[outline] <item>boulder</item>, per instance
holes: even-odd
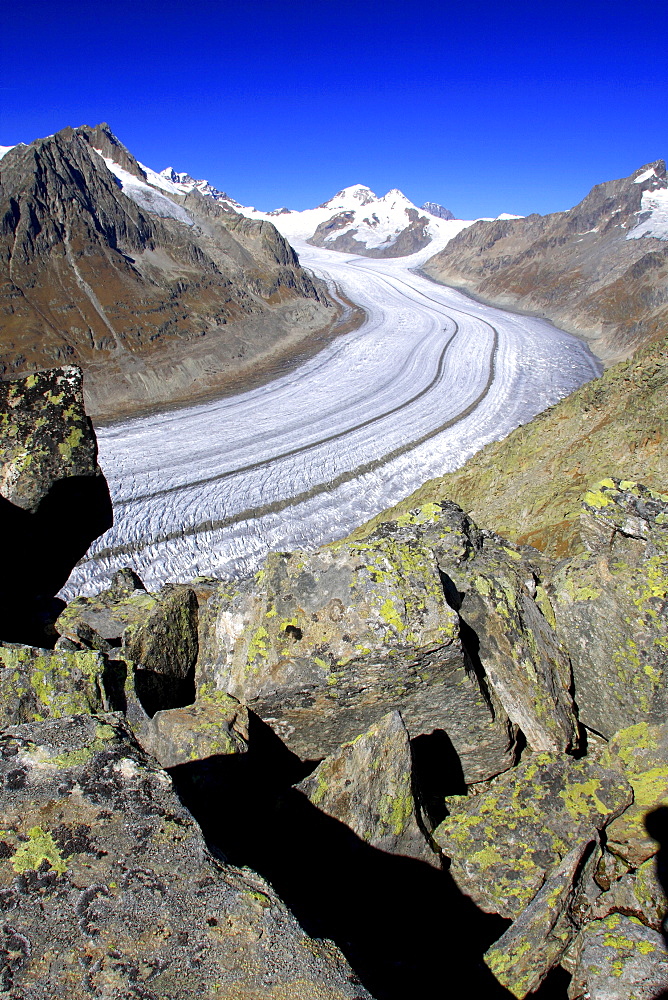
[[[412,856],[440,867],[438,855],[428,846],[425,836],[418,823],[416,807],[413,795],[411,750],[408,735],[399,712],[395,710],[385,716],[365,733],[342,745],[339,750],[325,759],[309,776],[296,786],[321,811],[345,824],[359,837],[372,846],[389,853]]]
[[[584,877],[590,879],[598,855],[592,852],[593,842],[582,842],[570,851],[521,914],[484,956],[486,963],[498,981],[520,1000],[537,989],[550,971],[558,964],[576,934],[578,924],[577,909],[579,901],[578,893],[583,875],[582,866],[588,852],[590,857]]]
[[[98,652],[85,650],[68,651],[60,649],[53,650],[3,643],[0,647],[0,728],[21,723],[85,713],[94,713],[119,708],[121,699],[117,680],[105,657]]]
[[[255,1000],[259,995],[280,1000],[352,1000],[369,996],[361,986],[353,984],[351,970],[333,945],[309,939],[272,890],[258,875],[219,862],[208,850],[198,827],[175,795],[168,775],[140,750],[119,715],[78,716],[10,727],[0,735],[1,825],[0,898],[3,910],[0,988],[10,997],[48,1000],[55,996],[103,996],[113,1000],[136,995],[145,998]]]
[[[668,908],[668,901],[656,871],[656,860],[652,858],[643,863],[636,871],[628,872],[611,884],[609,889],[598,898],[592,912],[593,916],[600,919],[614,913],[621,913],[627,916],[634,916],[644,924],[658,931],[662,931],[662,923]]]
[[[579,716],[584,724],[609,739],[617,731],[643,721],[662,723],[668,712],[668,679],[666,674],[668,639],[668,496],[654,492],[637,483],[610,479],[604,480],[585,495],[578,528],[583,551],[561,565],[550,579],[549,588],[556,618],[557,632],[571,657]]]
[[[602,920],[594,920],[584,928],[578,950],[579,954],[569,990],[569,1000],[654,1000],[661,991],[668,988],[668,956],[662,935],[640,923],[637,919],[615,913]]]
[[[74,366],[33,373],[22,379],[0,382],[0,521],[5,571],[0,583],[0,639],[38,645],[54,644],[52,624],[58,612],[58,603],[52,600],[92,541],[112,524],[112,507],[106,482],[97,464],[97,447],[93,428],[84,410],[81,371]]]
[[[607,828],[607,849],[620,857],[631,867],[636,868],[659,851],[659,845],[646,829],[646,817],[659,807],[668,805],[668,723],[653,725],[643,722],[620,731],[613,736],[600,759],[604,766],[614,768],[623,773],[633,789],[633,804]]]
[[[376,534],[360,542],[339,542],[312,553],[270,554],[253,582],[223,587],[211,603],[213,619],[205,629],[208,639],[198,662],[198,683],[207,682],[242,701],[274,728],[292,751],[307,759],[321,759],[369,728],[390,711],[399,710],[411,737],[445,729],[459,756],[466,782],[476,782],[508,768],[514,762],[514,732],[499,702],[478,676],[463,652],[457,615],[446,601],[432,549],[399,532]]]
[[[167,584],[157,593],[148,593],[132,570],[124,569],[114,576],[110,588],[92,597],[79,597],[70,602],[58,618],[55,627],[62,636],[101,648],[100,637],[109,648],[121,646],[121,656],[135,665],[137,693],[151,716],[160,709],[180,706],[191,699],[192,676],[198,652],[198,602],[194,591],[186,585]]]
[[[79,477],[99,476],[96,441],[92,425],[84,410],[82,388],[82,372],[77,368],[69,366],[35,373],[21,379],[0,382],[0,495],[23,510],[35,513],[57,481]]]
[[[248,711],[234,699],[218,692],[210,694],[200,690],[195,703],[184,707],[158,711],[136,735],[142,746],[154,755],[161,765],[166,768],[214,756],[246,752],[248,740]]]
[[[486,790],[462,800],[432,834],[434,841],[451,861],[450,872],[458,886],[484,910],[516,920],[552,872],[576,845],[596,839],[598,832],[623,812],[632,801],[632,790],[621,773],[581,759],[577,761],[565,756],[542,753],[531,756],[518,767],[494,780]]]
[[[446,501],[424,505],[378,527],[377,535],[400,536],[405,543],[426,546],[433,552],[448,602],[459,613],[461,638],[470,661],[510,718],[522,731],[534,751],[568,751],[578,747],[578,725],[571,692],[572,677],[569,659],[554,630],[554,613],[542,581],[552,571],[552,564],[536,550],[515,545],[492,532],[478,529],[456,504]]]

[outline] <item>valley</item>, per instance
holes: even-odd
[[[132,564],[150,587],[201,575],[242,576],[254,571],[268,551],[319,545],[342,536],[435,475],[458,467],[482,446],[497,439],[600,373],[601,366],[582,342],[543,321],[487,307],[414,273],[434,246],[408,257],[380,260],[318,248],[292,236],[302,266],[343,292],[366,311],[366,321],[356,330],[341,336],[297,369],[242,394],[98,428],[100,462],[109,482],[115,509],[115,525],[94,544],[69,581],[65,594],[96,592],[121,566]]]

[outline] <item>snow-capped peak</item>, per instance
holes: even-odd
[[[341,190],[330,199],[317,207],[320,208],[334,209],[338,211],[353,210],[377,200],[377,197],[373,191],[364,185],[356,184],[345,188]]]
[[[0,145],[0,159],[2,159],[6,153],[8,153],[12,148],[13,150],[14,146],[4,146]]]

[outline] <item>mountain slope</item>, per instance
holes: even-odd
[[[668,335],[640,349],[633,358],[610,367],[601,378],[588,383],[500,441],[486,446],[457,471],[430,481],[405,500],[353,534],[365,534],[378,522],[388,520],[421,504],[448,498],[469,511],[477,522],[517,542],[528,543],[558,558],[568,553],[573,545],[582,496],[591,485],[605,477],[633,478],[665,493],[668,473]]]
[[[668,195],[665,163],[659,160],[634,172],[630,177],[598,185],[570,211],[512,220],[478,221],[457,236],[425,265],[423,271],[434,279],[472,293],[489,303],[544,315],[564,329],[590,337],[594,351],[607,361],[619,360],[654,336],[660,335],[668,319]]]
[[[182,195],[148,183],[159,176],[145,170],[106,127],[69,129],[6,152],[0,162],[0,361],[5,377],[56,364],[76,362],[84,369],[87,407],[95,417],[106,417],[201,394],[223,385],[254,365],[330,326],[339,314],[325,290],[300,268],[295,252],[270,223],[248,219],[196,189]]]

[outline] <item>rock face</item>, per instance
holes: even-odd
[[[615,914],[603,920],[590,923],[584,932],[580,953],[569,994],[571,1000],[580,1000],[585,997],[591,1000],[653,1000],[668,987],[668,957],[662,936],[634,919]]]
[[[666,717],[666,651],[668,647],[668,498],[633,482],[606,480],[585,494],[579,532],[586,550],[568,561],[553,575],[550,585],[558,633],[571,655],[580,719],[590,728],[608,738],[618,730],[642,721],[659,722]]]
[[[420,207],[428,213],[446,221],[455,219],[454,213],[435,202],[427,201]]]
[[[300,268],[296,255],[270,223],[249,220],[195,189],[184,197],[164,190],[165,181],[145,171],[105,125],[64,130],[26,146],[15,146],[0,160],[0,289],[0,369],[6,377],[75,361],[86,372],[86,396],[90,414],[105,418],[218,389],[260,361],[266,362],[333,323],[338,312],[324,290]]]
[[[617,772],[583,760],[575,761],[564,756],[538,754],[514,770],[498,778],[488,790],[463,801],[433,833],[434,840],[452,862],[450,870],[460,888],[486,910],[517,919],[549,875],[563,860],[576,842],[588,842],[631,804],[633,794],[628,782]]]
[[[367,997],[366,990],[350,983],[350,971],[334,947],[309,939],[266,883],[252,873],[240,871],[214,860],[192,818],[175,797],[169,777],[141,752],[118,716],[77,716],[5,729],[0,738],[0,772],[4,791],[0,803],[2,831],[1,895],[4,914],[1,984],[7,996],[44,1000],[50,997],[100,995],[118,1000],[129,995],[176,1000],[196,995],[254,1000],[259,996],[331,1000]]]
[[[47,623],[57,616],[51,598],[62,587],[78,559],[83,555],[92,541],[111,525],[112,517],[108,488],[97,463],[97,446],[92,426],[84,410],[81,372],[74,366],[31,374],[23,379],[0,383],[0,511],[5,569],[0,587],[0,639],[48,644]]]
[[[413,795],[412,766],[409,738],[399,713],[395,711],[384,717],[368,731],[346,744],[320,764],[312,774],[297,786],[319,809],[343,823],[364,841],[383,851],[411,856],[438,865],[437,856],[428,846],[423,832],[418,824],[416,807]]]
[[[569,211],[510,220],[478,221],[459,234],[423,268],[434,279],[473,292],[489,303],[545,315],[561,327],[593,338],[593,346],[599,355],[615,361],[662,332],[667,316],[668,230],[651,219],[664,202],[667,187],[665,162],[659,160],[634,172],[630,177],[597,185],[579,204]]]
[[[411,738],[443,728],[455,746],[467,781],[481,780],[510,766],[513,759],[513,739],[508,720],[466,660],[460,640],[458,616],[446,602],[433,550],[398,529],[355,543],[336,544],[312,554],[270,555],[255,582],[221,594],[208,613],[213,616],[198,667],[198,683],[207,682],[245,702],[277,731],[291,749],[304,758],[319,759],[366,730],[390,710],[399,708]]]

